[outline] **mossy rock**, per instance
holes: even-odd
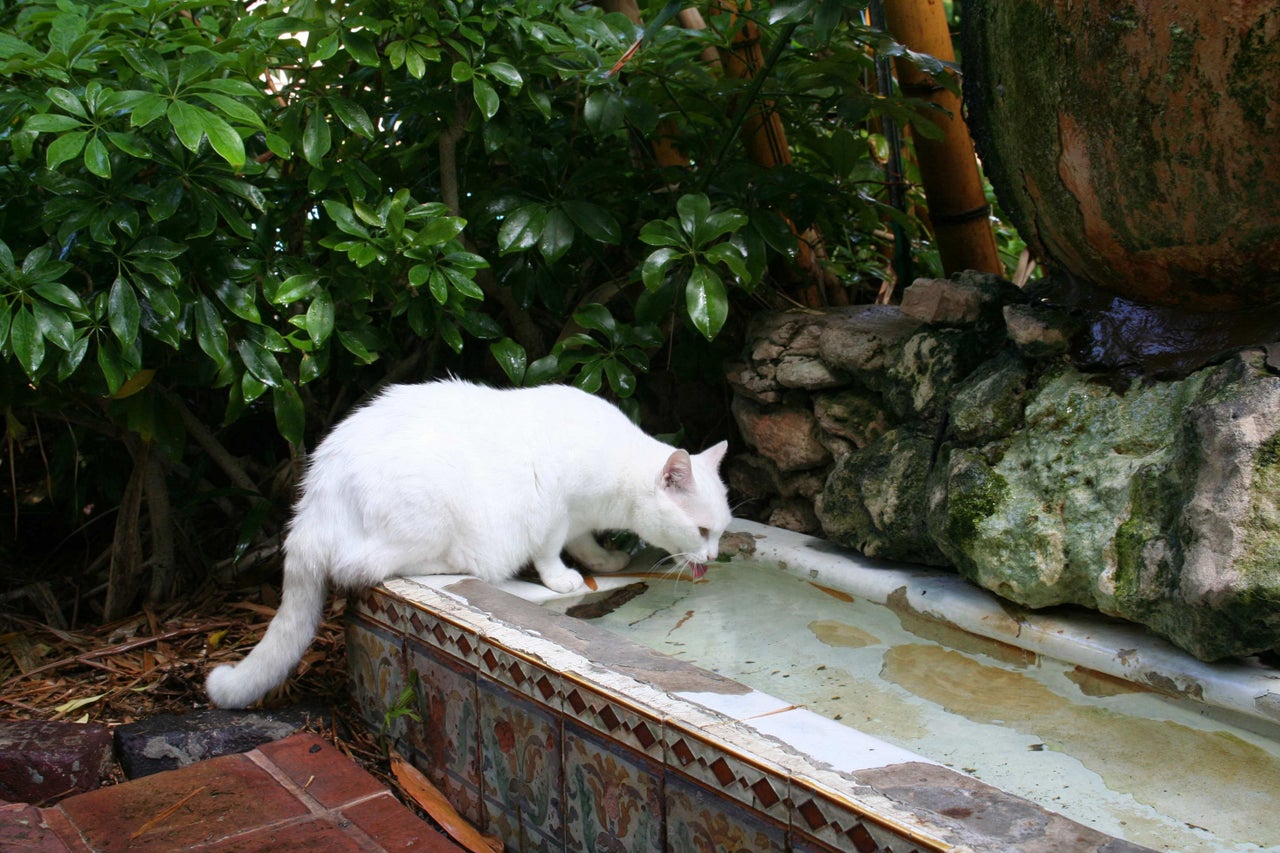
[[[863,449],[853,452],[837,462],[828,478],[816,509],[825,537],[870,556],[938,565],[948,562],[929,536],[926,523],[926,489],[934,448],[932,439],[910,430],[898,429],[884,434]]]

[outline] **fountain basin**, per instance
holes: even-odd
[[[394,580],[362,596],[351,610],[349,652],[355,689],[368,718],[401,743],[466,816],[517,849],[697,850],[701,844],[752,850],[961,850],[1107,849],[1251,850],[1280,843],[1266,793],[1280,768],[1277,673],[1258,664],[1204,665],[1133,628],[1089,615],[1038,615],[1015,610],[952,575],[876,563],[808,537],[740,521],[731,536],[745,555],[715,566],[697,583],[635,572],[596,578],[599,592],[567,598],[518,580],[501,589],[464,577]]]

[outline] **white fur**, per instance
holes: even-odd
[[[507,579],[531,562],[545,586],[567,593],[583,585],[582,576],[562,563],[563,550],[594,571],[617,571],[627,559],[596,544],[592,531],[626,529],[692,564],[713,560],[730,514],[718,467],[727,447],[724,442],[694,457],[647,436],[613,405],[575,388],[560,385],[501,391],[457,380],[393,387],[340,423],[312,454],[286,542],[282,604],[262,640],[240,664],[216,667],[205,684],[212,703],[220,707],[246,707],[287,678],[314,636],[329,585],[361,589],[397,575],[467,573],[491,582]]]

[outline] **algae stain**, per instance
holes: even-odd
[[[1038,657],[1035,653],[1007,643],[974,634],[918,611],[908,602],[906,589],[898,589],[888,597],[887,604],[897,617],[903,629],[913,635],[964,652],[983,654],[1001,662],[1021,667],[1037,664]],[[999,627],[1014,635],[1019,624],[1011,616],[1009,622]]]
[[[960,653],[929,645],[910,644],[892,648],[885,653],[882,676],[916,695],[976,722],[1002,725],[1039,738],[1056,751],[1072,756],[1098,775],[1108,787],[1154,809],[1202,827],[1226,840],[1267,844],[1280,843],[1280,811],[1274,808],[1274,781],[1280,778],[1280,757],[1225,732],[1206,732],[1169,721],[1133,717],[1096,706],[1076,705],[1027,675],[980,663]],[[1234,808],[1222,810],[1222,797],[1230,797]]]
[[[1083,695],[1091,697],[1107,697],[1135,693],[1150,692],[1148,688],[1133,682],[1083,667],[1077,666],[1064,674],[1068,679],[1077,685]]]
[[[807,625],[809,629],[819,641],[830,647],[860,648],[880,644],[881,640],[874,635],[858,627],[834,620],[814,620]]]
[[[839,667],[827,667],[825,673],[828,677],[825,683],[830,687],[830,695],[823,695],[809,700],[806,704],[813,711],[834,720],[838,720],[870,735],[903,745],[925,738],[929,732],[923,709],[906,702],[899,691],[862,679]]]

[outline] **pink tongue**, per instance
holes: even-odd
[[[707,568],[705,564],[699,563],[691,563],[690,565],[692,577],[696,580],[701,578],[707,573]]]

